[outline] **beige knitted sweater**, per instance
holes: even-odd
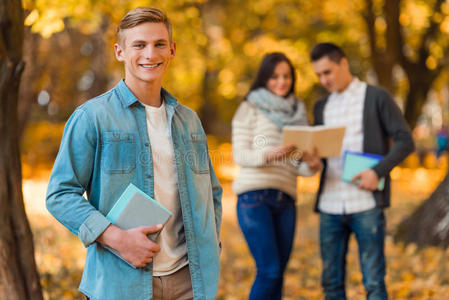
[[[240,173],[233,183],[233,190],[237,195],[248,191],[263,189],[278,189],[286,193],[295,199],[297,194],[297,176],[311,176],[314,174],[304,162],[298,165],[294,159],[289,158],[279,161],[267,163],[265,160],[265,152],[281,145],[282,134],[276,125],[265,116],[263,112],[254,105],[246,101],[242,102],[234,116],[232,123],[232,141],[233,157],[236,164],[240,166]]]

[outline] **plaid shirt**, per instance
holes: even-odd
[[[324,124],[332,126],[346,126],[346,130],[342,147],[342,153],[347,150],[359,152],[363,152],[363,113],[367,84],[356,78],[355,77],[346,90],[341,93],[334,92],[329,97],[324,110]],[[357,185],[341,181],[342,166],[343,164],[342,156],[337,157],[332,157],[327,159],[327,169],[324,186],[319,205],[319,211],[331,214],[348,214],[361,212],[371,209],[375,207],[375,201],[371,192],[357,188]]]

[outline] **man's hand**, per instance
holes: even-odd
[[[312,153],[304,152],[303,156],[302,157],[302,161],[304,161],[313,172],[316,172],[322,169],[323,165],[319,155],[319,154],[318,150],[315,147]]]
[[[145,267],[146,264],[152,262],[154,257],[160,250],[159,246],[148,238],[146,235],[160,231],[162,228],[162,224],[157,225],[137,227],[129,230],[123,230],[111,224],[99,237],[97,241],[118,251],[123,258],[134,266],[137,267]]]
[[[295,145],[291,144],[292,145],[279,146],[265,153],[265,160],[266,162],[270,162],[274,161],[279,160],[286,157],[289,154],[296,149]]]
[[[355,181],[360,180],[359,184],[358,182],[358,187],[365,190],[372,191],[376,190],[379,184],[379,179],[376,173],[373,169],[367,169],[354,176],[351,180],[353,182],[357,182]]]

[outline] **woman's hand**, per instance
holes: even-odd
[[[293,151],[296,149],[295,145],[291,144],[290,145],[280,146],[277,147],[265,153],[265,160],[267,163],[270,162],[282,159],[286,157]]]

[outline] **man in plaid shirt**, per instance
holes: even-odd
[[[314,108],[315,125],[345,126],[346,130],[341,152],[348,151],[379,154],[384,157],[377,165],[360,173],[353,178],[353,184],[341,181],[342,165],[342,156],[334,157],[324,160],[324,167],[322,172],[315,210],[320,213],[320,246],[323,265],[322,284],[327,300],[346,299],[345,283],[346,256],[350,234],[354,233],[358,244],[364,284],[368,300],[388,299],[385,283],[385,257],[384,253],[385,219],[383,211],[390,203],[390,183],[389,172],[415,149],[410,130],[399,109],[389,94],[381,88],[369,85],[351,74],[347,58],[341,48],[331,43],[319,43],[312,49],[311,56],[313,67],[322,85],[329,91],[330,95],[317,102]],[[385,186],[383,190],[377,190],[381,177],[385,177]]]

